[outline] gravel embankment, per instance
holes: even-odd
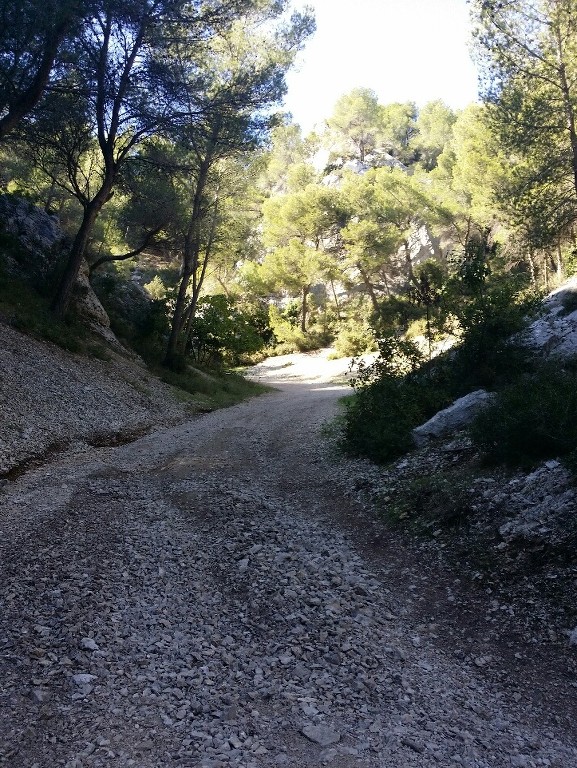
[[[185,407],[175,399],[170,388],[148,373],[145,368],[110,351],[110,360],[102,361],[69,354],[58,347],[35,340],[0,323],[0,476],[52,450],[60,450],[77,441],[100,444],[125,439],[158,424],[178,423],[188,416]]]
[[[0,765],[10,768],[186,767],[193,768],[349,767],[574,768],[577,764],[573,677],[550,673],[532,676],[522,667],[509,669],[497,646],[488,655],[455,655],[451,632],[444,636],[445,611],[453,611],[457,587],[440,582],[434,600],[427,595],[428,566],[411,547],[369,552],[374,530],[349,536],[346,520],[367,521],[364,508],[346,490],[360,466],[331,456],[319,432],[344,390],[327,383],[338,367],[318,376],[319,357],[308,356],[314,371],[273,362],[259,372],[283,390],[155,433],[122,447],[94,449],[83,455],[67,454],[14,480],[3,489],[0,517]],[[517,654],[526,658],[531,649],[517,641]]]

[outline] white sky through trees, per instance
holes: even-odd
[[[462,108],[477,99],[477,75],[469,54],[469,18],[467,0],[307,0],[294,0],[293,7],[313,6],[317,21],[317,31],[299,56],[296,67],[287,77],[289,91],[285,101],[285,108],[301,126],[305,134],[330,116],[335,103],[340,96],[356,87],[373,88],[382,104],[400,101],[415,101],[419,106],[436,99],[442,99],[454,109]]]

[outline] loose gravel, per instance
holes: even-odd
[[[495,660],[484,657],[467,664],[443,645],[436,604],[417,624],[407,595],[419,588],[414,577],[420,568],[409,548],[381,566],[350,538],[340,519],[366,515],[361,503],[347,491],[349,475],[359,467],[330,453],[320,431],[346,389],[330,382],[339,372],[337,364],[310,355],[297,367],[280,360],[258,368],[255,375],[282,388],[278,392],[157,432],[117,449],[78,447],[8,483],[1,492],[0,532],[0,765],[12,768],[183,767],[197,768],[348,767],[576,768],[576,738],[563,717],[532,708],[525,698],[532,681],[510,680],[520,697],[508,696],[508,681],[485,674]],[[568,690],[576,682],[568,674],[563,684]]]
[[[172,395],[171,388],[149,373],[144,365],[109,350],[107,361],[73,355],[54,345],[39,341],[24,335],[2,323],[0,318],[0,478],[47,454],[59,452],[78,440],[95,444],[114,443],[145,432],[155,425],[175,423],[186,419],[190,411]]]

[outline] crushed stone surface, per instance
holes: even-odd
[[[574,703],[577,681],[567,655],[567,673],[531,677],[522,667],[508,670],[496,644],[487,654],[464,658],[443,635],[443,600],[429,601],[426,566],[411,547],[370,556],[362,541],[350,536],[343,519],[365,521],[366,509],[349,488],[360,467],[330,453],[321,432],[347,388],[332,382],[345,370],[320,355],[310,355],[292,365],[278,361],[258,366],[253,375],[280,388],[276,392],[151,434],[122,447],[72,450],[4,485],[0,493],[0,765],[12,768],[165,767],[214,768],[309,768],[327,765],[336,768],[457,768],[576,768],[577,756]],[[445,590],[447,608],[455,598]]]
[[[158,424],[176,423],[185,419],[188,414],[186,407],[172,396],[171,388],[149,373],[146,368],[109,350],[109,360],[100,360],[71,354],[58,347],[22,334],[0,322],[0,477],[28,462],[49,452],[61,450],[76,441],[106,443],[145,431]]]

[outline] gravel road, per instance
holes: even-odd
[[[341,362],[310,355],[269,361],[252,374],[280,389],[260,398],[165,429],[119,448],[73,450],[9,483],[0,493],[0,765],[12,768],[108,767],[272,768],[353,767],[576,768],[574,680],[557,676],[554,683],[563,705],[532,695],[541,684],[516,670],[499,675],[486,672],[500,663],[489,655],[464,662],[443,639],[442,602],[423,606],[420,565],[412,550],[371,557],[361,535],[350,537],[346,521],[367,515],[347,489],[356,464],[334,457],[319,432],[344,392]]]

